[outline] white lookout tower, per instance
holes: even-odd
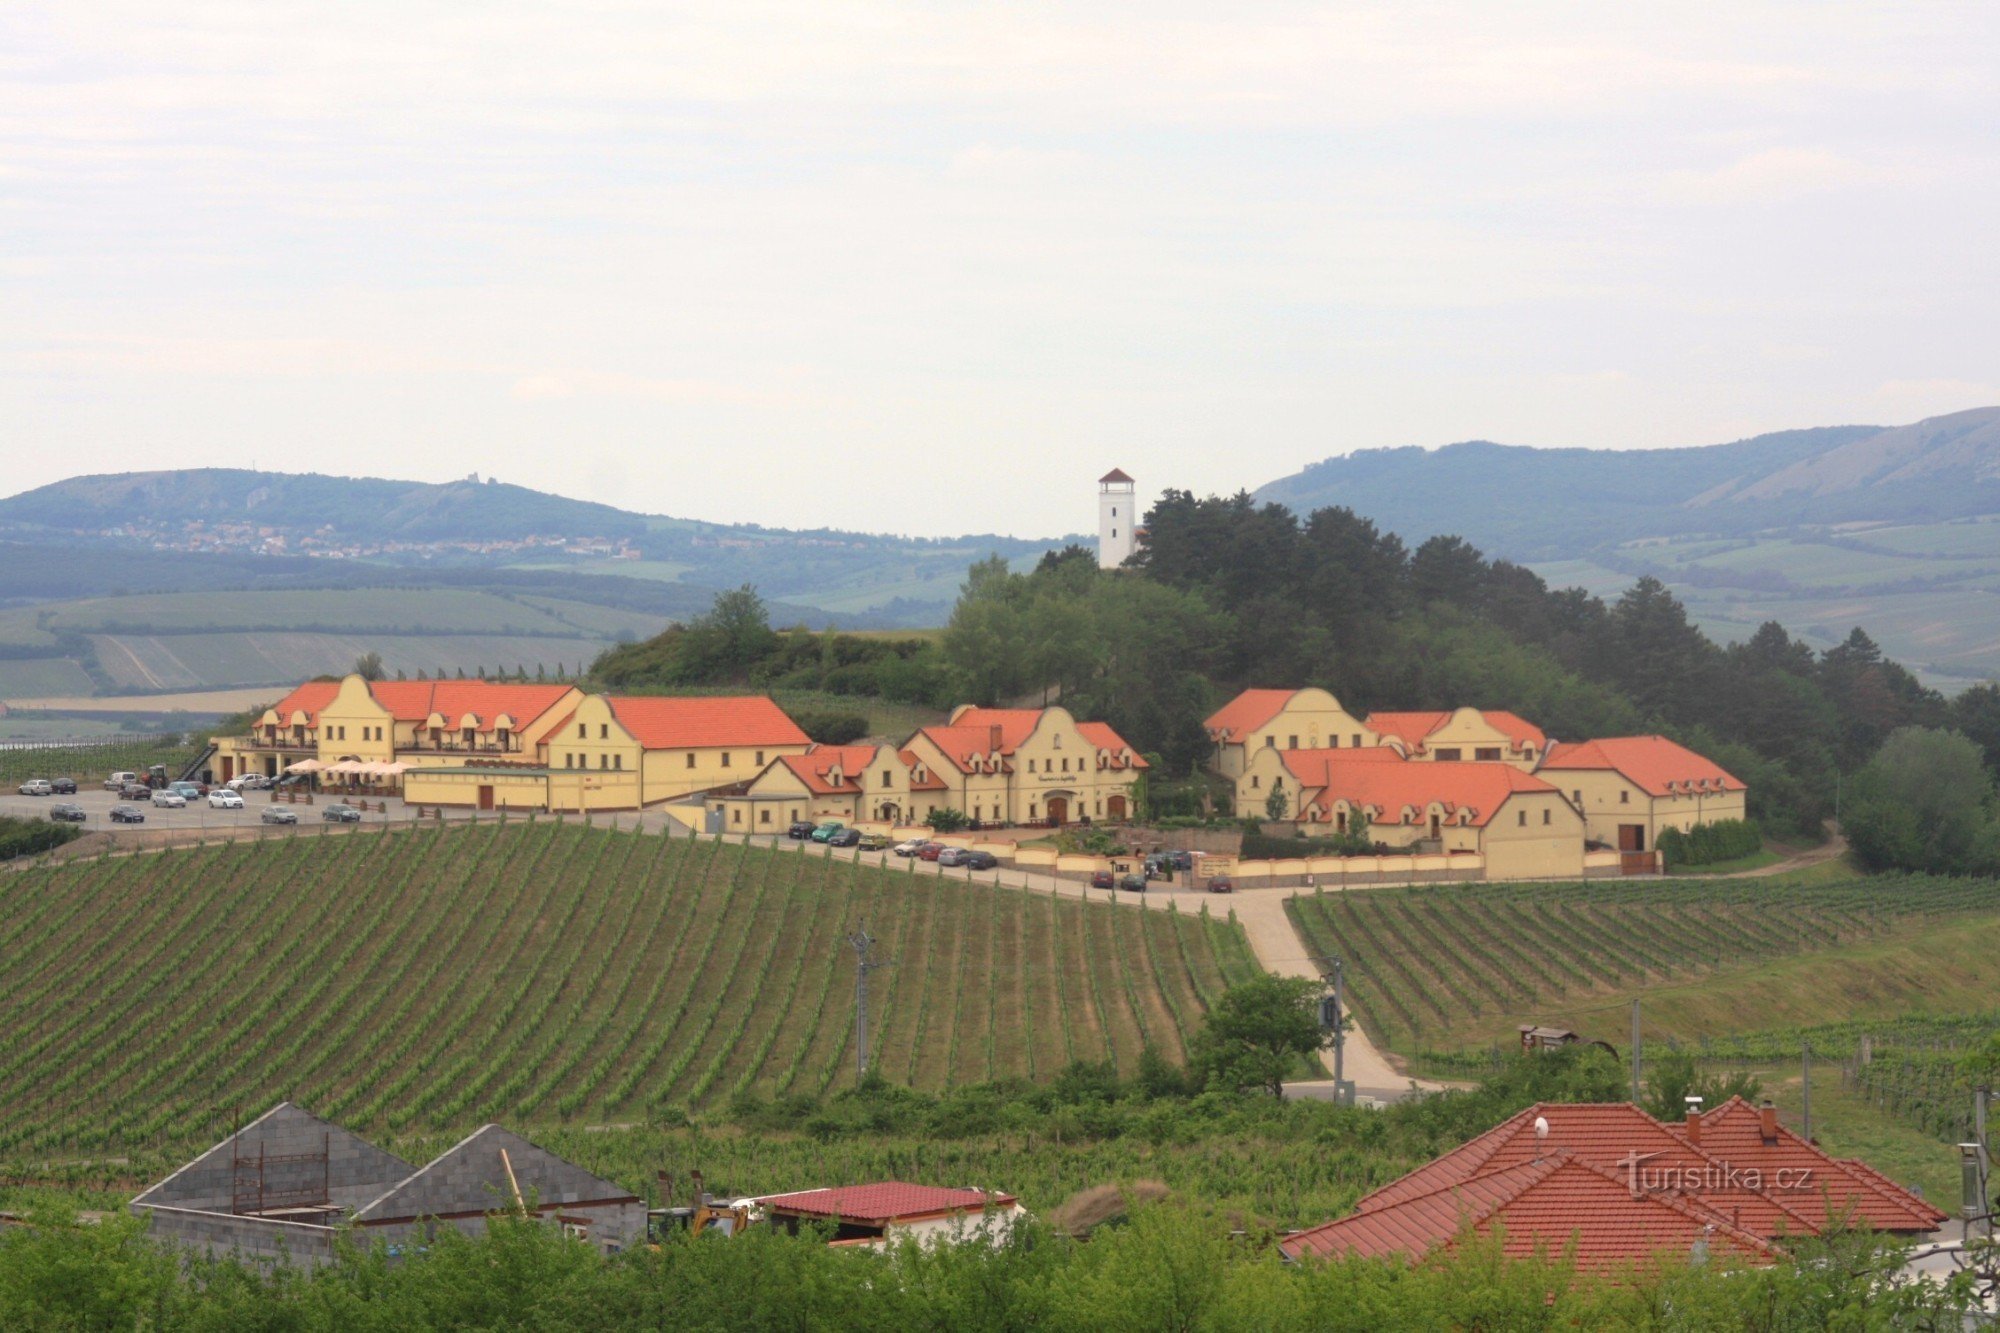
[[[1114,469],[1099,480],[1100,489],[1098,551],[1100,568],[1116,568],[1125,563],[1136,549],[1136,530],[1138,520],[1134,479],[1119,469]]]

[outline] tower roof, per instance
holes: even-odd
[[[1099,479],[1101,484],[1122,483],[1134,484],[1134,479],[1121,469],[1116,468]]]

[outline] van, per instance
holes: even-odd
[[[118,791],[128,784],[137,784],[140,780],[136,773],[128,771],[122,771],[109,774],[103,783],[103,789],[109,791]]]

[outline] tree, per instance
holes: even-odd
[[[1284,821],[1290,813],[1290,797],[1284,787],[1282,778],[1275,778],[1271,789],[1266,798],[1264,806],[1266,817],[1273,821]]]
[[[1689,1096],[1700,1097],[1705,1108],[1714,1108],[1736,1095],[1754,1101],[1762,1094],[1761,1080],[1747,1071],[1734,1071],[1725,1076],[1702,1074],[1692,1053],[1684,1050],[1671,1049],[1662,1054],[1649,1057],[1642,1106],[1653,1118],[1670,1123],[1681,1121],[1685,1115]]]
[[[951,833],[965,829],[970,821],[968,816],[962,811],[952,807],[945,807],[932,812],[926,821],[935,833]]]
[[[1852,798],[1843,812],[1843,826],[1857,858],[1868,868],[1926,871],[1934,873],[1969,873],[1983,868],[1976,864],[1990,841],[1992,782],[1979,747],[1958,733],[1909,726],[1893,732],[1854,781]]]
[[[1323,987],[1317,980],[1265,974],[1228,990],[1206,1016],[1190,1047],[1190,1066],[1211,1086],[1240,1090],[1262,1089],[1282,1098],[1284,1079],[1297,1071],[1300,1061],[1331,1044],[1332,1034],[1321,1031],[1317,1006]]]
[[[357,658],[352,669],[365,680],[371,682],[383,680],[385,676],[382,657],[379,652],[370,651]]]

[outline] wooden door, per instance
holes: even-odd
[[[1060,826],[1067,823],[1067,799],[1060,797],[1051,797],[1047,802],[1048,819],[1051,826]]]
[[[1620,824],[1618,828],[1619,848],[1620,852],[1640,852],[1645,850],[1645,833],[1643,825]]]
[[[477,806],[480,811],[490,811],[494,809],[494,788],[490,785],[481,785],[478,789]]]
[[[1106,806],[1107,818],[1114,821],[1123,821],[1127,816],[1127,807],[1126,798],[1122,795],[1114,795],[1107,798]]]

